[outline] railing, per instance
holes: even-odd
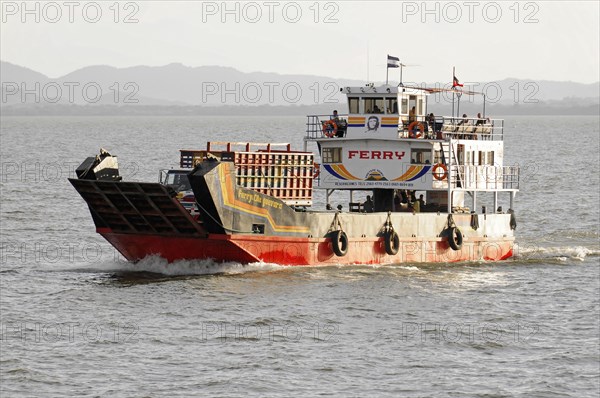
[[[203,162],[213,160],[233,162],[236,172],[236,185],[281,199],[287,204],[308,206],[312,205],[312,192],[314,181],[315,166],[313,153],[307,152],[292,151],[289,143],[258,143],[236,142],[208,142],[206,150],[180,150],[180,164],[182,168],[190,169]]]
[[[419,116],[411,117],[404,115],[396,115],[399,119],[398,138],[410,138],[414,136],[408,129],[412,125],[413,133],[419,133],[423,128],[423,134],[417,134],[420,139],[445,139],[449,138],[458,139],[487,140],[503,140],[504,119],[472,118],[437,116],[431,119],[427,116]],[[314,139],[325,138],[324,129],[324,123],[334,117],[331,115],[308,115],[306,126],[306,140]],[[348,115],[338,115],[338,129],[345,128]],[[412,124],[413,122],[417,122],[418,124]]]
[[[451,177],[450,181],[452,185],[453,189],[476,190],[519,190],[519,166],[497,166],[453,165],[449,171]]]
[[[244,152],[292,152],[290,143],[260,143],[238,142],[207,142],[207,150],[180,150],[180,168],[193,168],[198,162],[202,162],[211,159],[222,161],[234,161],[233,153]],[[280,149],[273,149],[275,148],[282,148]]]
[[[399,134],[401,138],[410,138],[419,133],[422,126],[424,131],[420,138],[429,139],[444,139],[451,138],[455,139],[492,140],[503,140],[503,126],[504,122],[502,119],[472,118],[462,118],[442,116],[435,116],[431,118],[427,116],[421,116],[411,117],[401,116],[402,123]],[[412,126],[412,133],[408,130]],[[414,126],[413,122],[419,123]]]
[[[491,140],[503,140],[504,119],[469,118],[443,117],[444,120],[441,131],[445,137],[449,137],[454,139]]]
[[[306,132],[306,139],[317,139],[326,137],[323,131],[323,124],[327,121],[334,119],[333,115],[307,115]],[[348,115],[339,114],[338,118],[340,122],[338,128],[346,125]]]

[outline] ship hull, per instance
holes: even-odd
[[[357,264],[440,263],[483,260],[494,261],[503,260],[512,256],[514,239],[514,216],[510,214],[464,214],[386,212],[364,213],[329,211],[312,211],[290,207],[277,198],[235,185],[235,172],[230,162],[203,162],[194,168],[188,175],[200,214],[199,218],[193,217],[176,198],[174,192],[162,184],[82,179],[69,180],[87,203],[98,232],[128,260],[134,262],[149,256],[160,256],[168,261],[209,259],[219,262],[255,263],[263,262],[294,266]]]
[[[99,233],[129,261],[135,262],[149,256],[159,256],[170,262],[182,260],[210,259],[217,262],[233,262],[246,263],[263,262],[294,266],[336,265],[345,264],[391,264],[414,263],[442,263],[468,261],[499,261],[512,257],[514,238],[493,239],[472,237],[464,241],[460,250],[453,250],[444,238],[425,239],[401,238],[398,253],[394,255],[387,255],[385,248],[384,238],[349,238],[347,254],[339,258],[334,252],[331,239],[323,238],[266,237],[250,235],[224,235],[212,234],[205,238],[195,237],[171,237],[167,236],[123,234],[113,232],[108,229],[97,229]]]

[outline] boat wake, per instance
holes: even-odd
[[[562,246],[552,247],[530,246],[520,246],[516,245],[514,253],[514,259],[518,261],[521,260],[553,260],[563,262],[570,260],[585,261],[586,257],[595,257],[600,256],[600,249],[592,249],[582,246]]]
[[[118,269],[113,269],[114,271],[131,272],[146,272],[174,276],[199,275],[226,274],[240,274],[249,272],[266,271],[272,271],[284,268],[280,265],[260,262],[248,264],[243,264],[236,262],[228,262],[220,263],[209,259],[199,260],[181,260],[169,263],[164,259],[158,256],[149,256],[136,263],[125,262],[121,263]]]

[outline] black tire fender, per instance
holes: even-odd
[[[398,253],[400,245],[399,238],[398,234],[395,231],[391,230],[393,231],[386,232],[384,236],[385,250],[388,255],[395,255]]]
[[[457,251],[461,250],[463,243],[463,236],[461,231],[456,227],[451,227],[448,232],[448,243],[451,248],[456,251]]]
[[[343,257],[347,254],[348,250],[348,238],[344,231],[339,230],[335,230],[337,231],[332,232],[331,237],[332,248],[334,253],[339,257]]]

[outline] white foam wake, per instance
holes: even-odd
[[[135,263],[122,261],[115,268],[115,263],[105,265],[112,271],[141,272],[148,272],[172,276],[195,275],[226,274],[239,274],[248,272],[265,271],[271,271],[283,269],[284,267],[276,264],[259,262],[247,264],[243,264],[236,262],[228,262],[220,263],[210,259],[196,260],[179,260],[169,264],[165,259],[158,256],[149,256]]]
[[[569,246],[547,247],[531,245],[525,245],[523,246],[515,244],[514,254],[516,259],[533,260],[542,259],[553,259],[561,261],[574,260],[584,261],[587,256],[600,256],[600,250],[596,249],[592,249],[582,246]]]

